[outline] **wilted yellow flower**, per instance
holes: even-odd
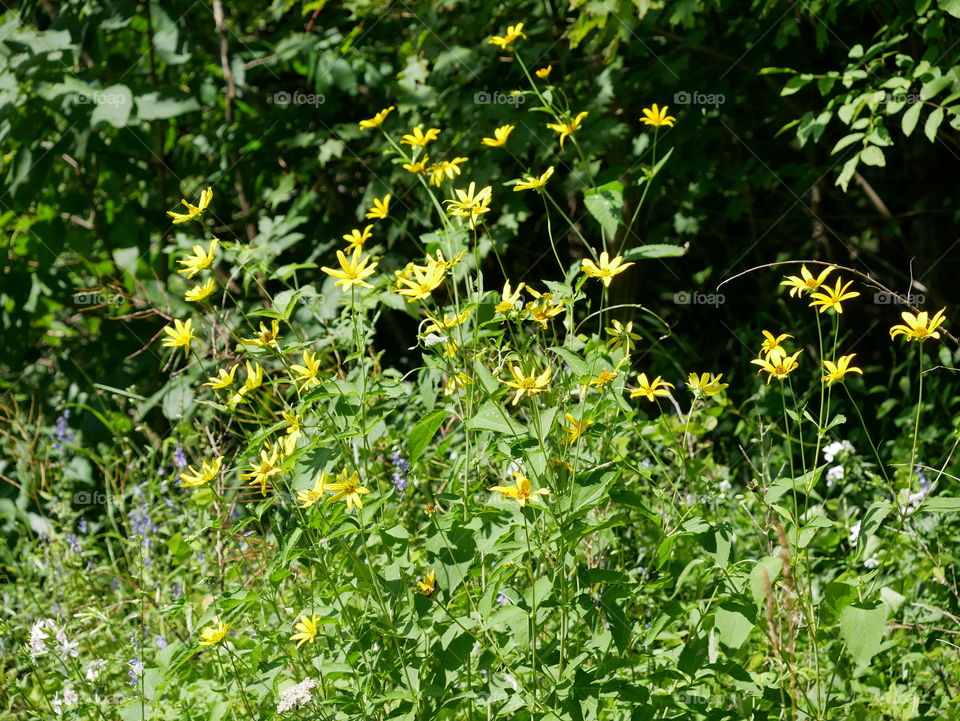
[[[519,38],[527,38],[523,31],[523,23],[518,23],[515,25],[508,26],[507,33],[503,36],[493,36],[488,42],[488,44],[493,44],[505,50],[512,42]]]
[[[418,580],[417,583],[419,589],[424,596],[429,596],[434,593],[436,584],[436,576],[435,571],[432,569],[427,571],[422,580]]]
[[[833,309],[838,313],[842,313],[842,302],[856,297],[860,296],[860,292],[852,291],[848,292],[847,290],[853,281],[849,281],[841,287],[842,279],[838,278],[834,287],[824,286],[824,290],[810,294],[813,299],[810,304],[811,307],[819,307],[819,312],[822,313],[829,309]]]
[[[633,345],[633,341],[638,341],[642,339],[640,335],[633,332],[633,322],[629,321],[625,325],[615,318],[612,322],[612,327],[605,328],[604,331],[612,337],[605,343],[610,350],[616,350],[620,348],[625,348],[625,352],[629,353]]]
[[[511,124],[506,124],[496,128],[494,131],[494,138],[486,137],[481,140],[481,144],[490,147],[500,147],[506,144],[510,135],[515,128],[515,126]]]
[[[561,149],[562,149],[565,139],[579,129],[582,121],[588,114],[587,110],[578,114],[574,117],[569,119],[565,122],[557,123],[550,123],[546,124],[547,128],[558,133]]]
[[[495,486],[488,489],[492,492],[496,492],[500,493],[502,499],[508,499],[516,501],[523,508],[529,500],[530,503],[537,501],[540,495],[550,495],[550,489],[544,488],[533,491],[529,479],[522,473],[515,471],[512,474],[514,478],[514,486]]]
[[[549,366],[537,376],[534,372],[526,376],[518,365],[512,365],[510,371],[513,379],[505,381],[501,380],[507,386],[515,389],[514,397],[511,405],[516,405],[525,393],[526,395],[533,396],[543,392],[549,390],[549,382],[552,377],[552,370]]]
[[[489,205],[492,199],[492,189],[489,185],[476,192],[475,183],[471,182],[467,190],[454,189],[457,199],[450,199],[443,201],[449,205],[447,211],[450,215],[458,217],[465,217],[469,219],[469,227],[474,229],[477,218],[490,211]]]
[[[297,641],[297,649],[305,642],[313,642],[318,632],[319,617],[315,613],[310,616],[302,614],[299,621],[294,625],[295,634],[288,640]]]
[[[450,376],[447,380],[444,386],[444,395],[450,395],[456,392],[456,391],[465,389],[468,385],[472,384],[472,379],[465,373],[461,371]]]
[[[671,395],[668,389],[675,387],[671,383],[664,381],[659,375],[650,382],[644,372],[636,376],[637,388],[631,391],[630,398],[634,398],[645,397],[648,401],[653,402],[659,397],[667,397]]]
[[[169,336],[161,341],[163,346],[172,348],[183,347],[185,357],[189,357],[191,341],[198,339],[193,334],[192,319],[187,319],[185,323],[175,318],[173,327],[167,325],[162,330]]]
[[[345,499],[348,511],[355,505],[359,511],[363,508],[363,505],[361,496],[369,493],[369,489],[361,485],[359,474],[356,470],[350,476],[345,468],[338,476],[338,482],[326,484],[326,491],[335,491],[335,494],[328,499],[328,503],[332,503],[341,499]]]
[[[549,65],[544,68],[537,69],[535,72],[536,76],[542,79],[547,79],[552,71],[552,65]]]
[[[296,381],[302,384],[303,390],[320,384],[318,377],[320,365],[315,353],[309,350],[305,350],[302,355],[303,361],[303,365],[296,364],[290,366],[290,370],[296,375]]]
[[[714,376],[710,373],[705,372],[699,375],[692,372],[688,375],[687,386],[694,394],[697,398],[714,395],[726,389],[729,384],[720,383],[723,374],[719,374]]]
[[[435,187],[439,187],[445,179],[452,179],[461,174],[461,170],[460,165],[468,161],[467,157],[458,157],[447,161],[441,161],[430,166],[427,171],[430,175],[429,184]]]
[[[522,181],[514,185],[513,189],[515,192],[523,190],[538,189],[544,186],[554,172],[554,166],[550,166],[545,172],[538,177],[533,176],[528,174],[523,176]]]
[[[212,238],[209,246],[209,250],[205,252],[201,245],[192,246],[193,255],[189,255],[177,262],[185,267],[176,271],[181,274],[186,274],[187,279],[192,279],[196,274],[210,266],[214,258],[216,248],[219,242],[217,238]]]
[[[273,318],[269,327],[262,322],[259,325],[259,330],[253,338],[245,339],[241,339],[241,342],[248,345],[252,345],[260,347],[270,347],[279,348],[277,340],[280,331],[279,326],[279,321]]]
[[[397,277],[397,293],[407,297],[408,302],[429,298],[433,291],[442,284],[446,274],[446,269],[445,265],[429,258],[426,266],[412,265],[409,274],[402,274]]]
[[[373,198],[373,205],[369,211],[365,214],[365,218],[370,219],[385,219],[388,217],[391,194],[387,194],[381,198]]]
[[[495,312],[506,313],[513,309],[520,298],[520,294],[524,287],[524,283],[522,281],[515,290],[511,292],[511,285],[508,279],[504,285],[501,296],[501,301],[495,307]]]
[[[767,358],[759,358],[751,360],[751,363],[761,366],[758,374],[764,372],[768,373],[767,382],[768,384],[774,377],[781,381],[787,377],[790,373],[798,367],[798,363],[796,359],[799,355],[801,351],[798,351],[790,356],[780,352],[771,353]]]
[[[864,374],[861,368],[849,365],[856,354],[848,354],[838,358],[836,363],[829,360],[822,361],[826,374],[821,378],[821,382],[831,384],[834,382],[842,382],[846,374],[851,373]]]
[[[199,645],[202,646],[211,646],[220,643],[226,636],[229,630],[229,625],[221,620],[215,624],[206,628],[201,631]]]
[[[436,128],[431,128],[424,132],[420,126],[416,126],[410,133],[405,134],[401,137],[400,144],[406,144],[412,147],[424,147],[430,142],[438,137],[440,130]]]
[[[259,387],[262,383],[263,377],[263,369],[261,365],[255,362],[251,365],[250,361],[245,361],[246,377],[244,384],[240,390],[244,394]]]
[[[469,308],[458,314],[445,315],[443,319],[439,319],[428,313],[426,318],[430,321],[423,329],[423,334],[438,333],[444,333],[448,330],[463,324],[470,316],[472,311]]]
[[[374,273],[378,264],[377,260],[368,265],[371,260],[370,255],[361,259],[361,247],[354,246],[350,259],[340,249],[336,253],[341,269],[335,269],[327,267],[321,267],[322,271],[331,276],[338,279],[334,285],[339,286],[345,292],[355,285],[370,289],[374,287],[364,280]]]
[[[791,288],[789,292],[791,296],[796,296],[806,292],[812,292],[818,289],[825,281],[827,277],[836,267],[832,265],[828,266],[816,278],[802,263],[801,270],[801,276],[785,276],[779,285]]]
[[[427,172],[427,164],[429,161],[429,155],[424,155],[421,159],[412,163],[404,163],[402,166],[403,169],[411,173],[418,174],[422,174]]]
[[[240,480],[252,479],[251,487],[260,484],[261,494],[265,497],[270,479],[274,476],[284,472],[280,466],[282,459],[280,455],[280,448],[265,444],[259,455],[259,460],[250,461],[251,471],[239,475]]]
[[[328,481],[329,475],[325,473],[321,473],[315,481],[313,487],[309,489],[297,491],[297,499],[300,503],[299,508],[304,509],[310,508],[322,499],[326,490]]]
[[[360,121],[359,124],[360,129],[372,129],[380,126],[391,112],[395,109],[395,106],[390,106],[380,111],[372,118]]]
[[[599,260],[596,264],[592,259],[583,259],[582,264],[582,272],[589,277],[600,279],[604,286],[608,287],[613,277],[623,272],[633,265],[633,262],[627,263],[623,263],[623,256],[617,256],[611,260],[607,252],[605,251],[600,254]]]
[[[944,316],[945,306],[929,319],[927,311],[922,311],[915,315],[909,312],[903,312],[901,315],[906,325],[900,324],[893,326],[890,330],[891,341],[898,335],[903,335],[908,341],[917,340],[924,340],[928,338],[939,339],[941,335],[937,329],[947,320]]]
[[[560,427],[567,432],[567,442],[572,444],[582,435],[584,434],[589,426],[593,424],[593,421],[587,420],[582,420],[578,421],[575,416],[569,413],[564,413],[564,417],[569,425]]]
[[[659,108],[657,104],[653,104],[651,108],[643,109],[643,117],[639,119],[643,124],[656,127],[667,126],[672,127],[677,119],[667,114],[668,107]]]
[[[188,466],[187,470],[180,473],[180,479],[183,481],[180,486],[184,488],[195,487],[205,485],[215,478],[220,472],[223,456],[214,457],[210,462],[203,460],[201,464],[201,468],[198,470],[191,466]]]
[[[187,290],[184,297],[187,302],[198,302],[208,297],[216,288],[216,281],[211,277],[206,282],[201,285],[197,285]]]
[[[200,216],[209,205],[212,200],[213,195],[211,186],[201,192],[198,204],[195,206],[184,199],[180,200],[187,209],[187,213],[180,213],[173,211],[167,211],[167,214],[171,217],[174,224],[184,223]]]
[[[366,241],[371,237],[373,225],[369,224],[363,229],[362,233],[359,229],[353,229],[349,233],[342,236],[343,240],[347,241],[348,245],[347,251],[351,251],[354,249],[361,249]]]
[[[235,373],[240,363],[235,363],[229,370],[221,369],[217,370],[218,375],[209,377],[208,382],[202,385],[208,386],[215,390],[224,389],[230,386],[234,381]]]

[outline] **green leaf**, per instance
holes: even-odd
[[[136,98],[137,119],[145,121],[173,118],[191,112],[200,111],[200,105],[197,100],[185,92],[177,88],[166,88],[146,93]]]
[[[584,192],[584,203],[590,213],[600,224],[607,236],[612,238],[615,234],[622,215],[623,201],[623,185],[618,181],[613,181],[600,187],[588,189]]]
[[[939,497],[927,498],[921,507],[921,510],[938,513],[955,513],[960,512],[960,498],[940,496]]]
[[[447,411],[440,409],[429,413],[416,424],[411,432],[407,442],[410,463],[415,463],[421,458],[427,447],[447,416]]]
[[[503,406],[492,400],[484,404],[472,418],[466,421],[465,426],[472,430],[486,430],[509,435],[519,435],[525,432],[525,427],[519,422],[512,418]]]
[[[792,77],[788,80],[781,92],[781,97],[791,95],[797,92],[813,80],[813,76],[808,74],[803,74]]]
[[[560,347],[550,347],[548,349],[557,355],[570,369],[573,374],[578,378],[583,378],[590,375],[590,370],[585,360],[571,350]]]
[[[885,159],[884,154],[881,148],[874,145],[868,145],[861,153],[860,159],[863,164],[875,167],[885,167]]]
[[[840,613],[840,627],[841,635],[846,644],[849,654],[859,666],[866,666],[880,649],[885,631],[888,608],[884,603],[869,604],[856,603],[848,606]]]
[[[771,588],[781,572],[783,565],[782,559],[774,556],[767,556],[758,561],[751,571],[750,576],[750,587],[753,598],[759,609],[765,607],[767,595],[767,586]]]
[[[927,118],[924,128],[924,132],[927,138],[931,143],[935,141],[938,129],[944,118],[944,107],[936,107]]]
[[[960,18],[960,0],[938,0],[938,7],[945,12],[956,18]]]
[[[719,636],[721,643],[733,649],[739,648],[747,639],[755,624],[751,619],[755,613],[755,609],[745,605],[727,602],[721,605],[716,612],[714,624]]]
[[[625,261],[671,257],[679,257],[685,255],[689,246],[686,244],[682,245],[664,244],[649,244],[631,248],[624,253],[623,257]]]
[[[92,99],[96,104],[91,117],[91,127],[95,128],[106,123],[118,128],[125,127],[128,123],[134,104],[132,92],[126,85],[112,85],[93,94]]]

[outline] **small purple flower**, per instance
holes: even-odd
[[[74,434],[69,429],[68,422],[71,413],[69,409],[64,409],[62,413],[56,420],[54,435],[54,442],[52,446],[55,450],[62,453],[64,451],[65,445],[72,442],[74,438]]]
[[[67,543],[70,547],[75,553],[81,553],[81,548],[77,538],[74,534],[68,534],[66,538]]]
[[[181,588],[179,584],[175,582],[171,586],[171,595],[173,599],[179,599],[181,595]]]
[[[394,470],[392,474],[392,480],[395,487],[399,493],[403,494],[409,485],[405,477],[410,473],[411,467],[408,461],[404,459],[398,450],[394,450],[392,454],[392,459],[394,466]]]
[[[163,649],[167,647],[167,643],[164,637],[159,634],[155,634],[155,644],[159,649]]]
[[[510,600],[504,593],[500,592],[496,598],[496,602],[501,605],[506,605],[504,604],[510,603]]]
[[[183,469],[187,467],[188,463],[186,458],[182,447],[178,446],[175,451],[173,458],[173,462],[176,467],[180,469]]]
[[[144,669],[144,663],[136,656],[127,662],[130,668],[128,672],[128,676],[130,679],[129,686],[137,686],[138,680]]]
[[[78,523],[78,529],[80,533],[84,534],[87,532],[88,526],[86,519],[80,519]]]

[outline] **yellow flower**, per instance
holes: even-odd
[[[510,499],[515,501],[523,508],[529,500],[530,503],[537,501],[540,495],[550,495],[550,490],[546,488],[542,488],[531,492],[532,487],[528,478],[520,472],[514,471],[512,474],[514,478],[514,486],[495,486],[487,489],[492,492],[499,492],[501,495],[501,499]]]
[[[410,275],[401,274],[397,279],[397,293],[407,297],[407,303],[428,298],[434,290],[442,284],[446,274],[446,265],[429,258],[427,266],[412,265],[410,269]]]
[[[424,575],[423,580],[418,580],[417,584],[421,592],[425,596],[429,596],[434,593],[436,584],[436,576],[435,572],[432,568]]]
[[[533,374],[525,375],[519,366],[513,365],[510,369],[513,380],[506,381],[500,380],[507,386],[516,390],[511,405],[516,405],[525,393],[526,395],[533,396],[543,392],[549,390],[549,382],[552,377],[552,369],[548,366],[543,372],[538,375]]]
[[[560,135],[559,141],[562,150],[565,139],[579,129],[582,121],[589,113],[584,111],[565,122],[559,123],[550,123],[546,124],[547,128],[556,132]]]
[[[786,354],[785,349],[781,346],[782,342],[794,336],[787,334],[780,334],[776,336],[766,330],[762,330],[765,339],[762,343],[761,348],[761,353],[768,356],[774,353]]]
[[[361,259],[361,248],[355,246],[349,260],[343,251],[338,250],[336,254],[341,268],[339,270],[321,266],[321,270],[332,277],[337,278],[335,285],[340,287],[345,292],[354,285],[370,289],[374,287],[364,280],[372,275],[378,265],[377,261],[372,262],[368,267],[367,263],[371,260],[370,256]]]
[[[429,161],[429,155],[424,155],[420,160],[413,163],[404,163],[401,167],[411,173],[417,174],[426,173],[427,171],[427,164]]]
[[[208,463],[205,459],[202,462],[199,470],[189,465],[186,471],[180,473],[180,478],[183,482],[180,487],[187,488],[205,485],[215,478],[220,472],[223,456],[218,456]]]
[[[501,296],[501,300],[495,307],[495,312],[506,313],[513,309],[516,303],[520,298],[520,294],[524,287],[523,281],[519,284],[515,291],[511,292],[511,285],[508,279],[504,285]]]
[[[440,130],[436,128],[430,128],[424,133],[421,127],[418,126],[413,129],[411,133],[405,134],[401,137],[400,144],[406,144],[412,147],[424,147],[430,142],[438,137]]]
[[[523,32],[523,23],[518,23],[515,25],[508,26],[507,33],[503,36],[492,36],[487,44],[493,44],[505,50],[515,39],[528,37]]]
[[[226,636],[229,629],[229,625],[221,620],[216,624],[203,629],[200,634],[199,646],[212,646],[220,643]]]
[[[235,363],[229,370],[221,369],[217,370],[218,375],[209,377],[208,382],[202,385],[208,386],[215,390],[224,389],[230,386],[234,381],[235,373],[240,363]]]
[[[303,361],[303,365],[291,365],[290,370],[297,376],[296,381],[301,383],[304,389],[312,387],[320,384],[318,377],[320,365],[315,353],[309,350],[305,350],[302,355]]]
[[[204,284],[195,286],[187,290],[184,297],[187,302],[198,302],[208,297],[216,288],[216,281],[211,277]]]
[[[677,118],[667,115],[668,107],[659,108],[657,104],[653,104],[651,108],[643,109],[643,117],[639,119],[643,124],[656,127],[666,126],[673,127]]]
[[[321,473],[315,481],[314,486],[310,489],[297,491],[297,499],[300,504],[299,508],[304,509],[310,508],[321,500],[327,488],[329,475],[325,473]]]
[[[205,252],[202,246],[196,245],[192,247],[193,255],[189,255],[177,262],[185,267],[176,271],[181,274],[186,274],[187,279],[192,279],[196,274],[210,266],[214,258],[216,248],[219,242],[217,238],[214,238],[210,241],[209,250]]]
[[[302,435],[301,421],[300,417],[294,410],[280,412],[283,418],[287,422],[288,426],[285,432],[288,437],[293,437],[293,444],[295,448],[296,439]]]
[[[662,380],[662,376],[657,376],[653,381],[649,381],[645,373],[641,373],[637,378],[637,388],[631,391],[630,398],[646,397],[650,402],[654,402],[657,396],[666,397],[671,395],[668,388],[674,388],[673,384]]]
[[[490,211],[489,205],[492,199],[492,186],[483,187],[480,191],[476,191],[475,183],[471,182],[466,191],[459,189],[454,189],[457,199],[450,199],[443,201],[449,205],[447,211],[450,215],[458,217],[465,217],[469,219],[469,227],[474,229],[477,218]]]
[[[523,190],[538,189],[544,186],[554,172],[554,166],[550,166],[539,178],[528,174],[524,175],[523,180],[514,185],[514,192]]]
[[[294,629],[297,632],[288,640],[297,641],[297,649],[305,642],[313,642],[318,632],[319,617],[315,613],[310,616],[302,614],[299,621],[295,624]]]
[[[260,484],[261,495],[265,496],[270,479],[274,476],[284,472],[280,465],[281,461],[279,448],[266,444],[260,452],[259,461],[255,460],[250,462],[251,471],[239,475],[240,480],[252,479],[251,486]]]
[[[201,192],[198,205],[194,206],[186,200],[182,199],[182,203],[187,209],[187,213],[180,213],[173,211],[167,211],[167,214],[171,217],[174,224],[184,223],[200,216],[209,205],[212,200],[213,195],[211,186]]]
[[[552,71],[552,65],[549,65],[544,68],[541,68],[535,71],[536,76],[542,79],[547,79]]]
[[[432,165],[426,170],[430,173],[429,184],[438,188],[445,179],[452,179],[461,174],[460,165],[468,161],[467,157],[457,157],[451,160],[438,162]]]
[[[617,256],[611,260],[607,252],[603,251],[600,255],[598,264],[589,258],[582,261],[582,272],[589,277],[595,278],[599,278],[606,288],[608,287],[613,277],[623,272],[635,263],[623,263],[623,256]]]
[[[446,343],[442,346],[443,355],[447,357],[452,358],[456,355],[459,345],[455,340],[450,342]]]
[[[864,374],[861,368],[849,365],[856,354],[850,354],[848,355],[840,356],[835,363],[829,360],[822,361],[826,374],[821,378],[821,382],[827,383],[828,385],[838,381],[842,382],[846,374],[851,373]]]
[[[779,380],[783,380],[794,370],[799,366],[796,360],[801,351],[798,351],[790,356],[780,352],[771,353],[767,358],[760,358],[754,359],[750,362],[761,367],[757,374],[764,372],[768,373],[767,384],[775,377]]]
[[[846,300],[857,297],[861,294],[855,291],[849,292],[847,290],[853,281],[849,281],[841,287],[842,279],[838,278],[836,282],[835,287],[825,286],[823,291],[811,293],[811,298],[816,299],[811,301],[810,307],[818,307],[821,314],[832,307],[837,313],[842,313],[842,307],[841,303]]]
[[[262,321],[259,325],[259,332],[255,334],[255,337],[248,339],[241,339],[241,343],[262,347],[270,347],[279,348],[277,340],[279,333],[279,321],[274,318],[268,328]]]
[[[816,277],[802,263],[801,270],[801,277],[795,276],[785,276],[779,285],[790,287],[789,293],[793,297],[806,292],[812,292],[818,289],[825,281],[827,277],[836,267],[832,265],[828,266]]]
[[[565,412],[564,417],[570,425],[560,427],[567,432],[567,442],[571,444],[575,442],[580,436],[584,434],[589,426],[593,424],[593,421],[578,421],[574,415]]]
[[[365,218],[370,219],[385,219],[388,217],[391,194],[387,194],[381,198],[374,198],[372,208],[365,213]]]
[[[373,225],[369,224],[363,229],[362,233],[359,229],[354,229],[349,233],[342,236],[343,240],[347,241],[348,245],[347,251],[351,251],[354,249],[361,249],[366,241],[371,237]]]
[[[332,503],[345,498],[348,512],[354,505],[359,510],[363,508],[362,495],[369,493],[370,490],[360,484],[359,472],[355,471],[350,476],[345,468],[337,477],[340,481],[333,483],[329,483],[325,486],[327,491],[335,491],[335,494],[328,499],[328,503]]]
[[[511,124],[506,124],[496,128],[494,131],[494,138],[486,137],[481,140],[481,144],[490,147],[500,147],[506,144],[510,135],[515,128],[515,126]]]
[[[439,319],[428,313],[426,318],[430,321],[424,328],[422,334],[439,333],[443,333],[450,329],[463,324],[470,316],[472,311],[468,309],[458,314],[447,315],[443,319]]]
[[[555,305],[552,300],[552,293],[541,294],[528,286],[526,286],[528,290],[539,302],[529,302],[524,309],[527,314],[544,328],[546,328],[548,322],[554,317],[560,314],[564,309],[564,301],[560,300]]]
[[[185,323],[178,319],[174,319],[174,326],[164,326],[163,331],[169,336],[161,341],[163,346],[172,348],[183,347],[185,357],[189,357],[191,341],[198,339],[193,334],[192,319],[187,319]]]
[[[610,350],[616,350],[623,347],[628,354],[634,342],[642,339],[640,335],[633,332],[633,322],[629,321],[625,325],[615,318],[612,322],[612,327],[605,328],[604,331],[612,337],[605,343]]]
[[[594,378],[588,382],[588,386],[595,386],[598,390],[602,391],[606,385],[616,378],[619,373],[615,370],[613,371],[602,371]]]
[[[390,106],[380,111],[372,118],[360,121],[359,126],[360,129],[372,129],[380,126],[391,112],[395,109],[395,106]]]
[[[467,385],[472,384],[472,380],[465,372],[457,372],[457,373],[449,377],[444,386],[444,395],[450,395],[456,392],[456,391],[465,389]]]
[[[714,395],[726,389],[728,384],[719,383],[723,374],[719,374],[714,376],[710,373],[705,372],[698,376],[696,373],[692,372],[688,375],[687,386],[694,394],[697,398]]]
[[[261,365],[255,362],[251,365],[250,361],[245,361],[246,378],[240,392],[244,394],[259,387],[262,383],[263,377],[263,369]]]
[[[891,341],[898,335],[903,335],[908,341],[915,340],[924,340],[928,338],[939,339],[941,335],[937,329],[947,320],[944,316],[945,306],[935,314],[932,318],[928,318],[928,312],[922,311],[915,315],[909,312],[904,312],[900,315],[907,325],[900,324],[893,326],[890,330]]]

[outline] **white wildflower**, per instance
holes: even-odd
[[[861,522],[856,522],[851,528],[850,534],[848,540],[851,545],[855,545],[857,542],[860,534],[861,526]]]
[[[851,453],[851,454],[855,452],[854,446],[848,441],[836,441],[825,446],[823,450],[824,460],[828,463],[832,463],[837,455],[842,452]]]
[[[63,695],[55,694],[51,701],[51,705],[54,711],[58,716],[63,714],[64,709],[67,709],[77,704],[78,696],[76,692],[69,688],[63,690]]]
[[[102,659],[98,659],[87,663],[84,667],[84,675],[87,681],[95,681],[99,676],[99,675],[106,666],[106,661]]]
[[[46,653],[48,649],[45,642],[49,635],[43,629],[51,629],[55,628],[55,622],[51,619],[39,619],[33,625],[31,629],[30,644],[30,652],[31,658],[35,658]]]
[[[58,628],[56,631],[55,636],[58,643],[57,651],[63,658],[70,657],[76,658],[80,653],[76,650],[79,645],[79,642],[70,642],[67,638],[63,628]]]
[[[844,477],[844,468],[841,464],[830,468],[826,473],[827,487],[831,487],[836,482],[841,481]]]
[[[876,556],[872,556],[864,561],[864,567],[868,569],[873,569],[879,566],[880,563]]]
[[[311,690],[315,687],[317,682],[312,678],[308,677],[299,683],[286,689],[281,692],[280,700],[277,706],[277,713],[283,713],[293,708],[302,706],[311,702],[312,698]]]

